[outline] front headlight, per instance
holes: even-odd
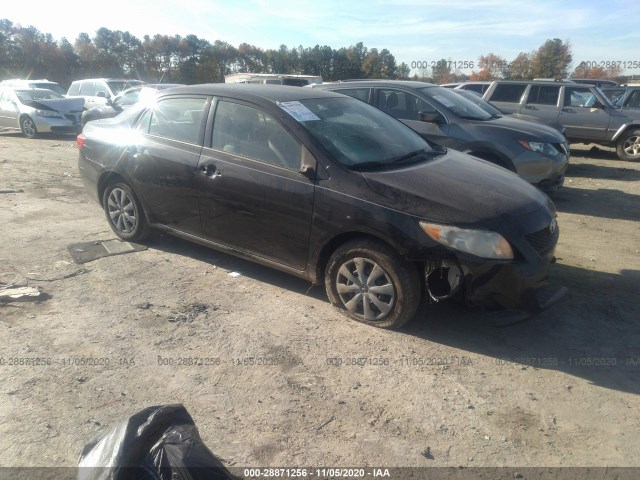
[[[541,153],[548,155],[556,155],[560,154],[559,150],[552,144],[548,143],[536,142],[525,141],[521,140],[522,141],[518,141],[525,149],[536,152]]]
[[[50,110],[35,110],[35,114],[38,116],[44,117],[55,118],[63,118],[61,114],[57,112]]]
[[[495,232],[482,230],[463,229],[458,227],[435,224],[421,221],[419,224],[423,231],[434,240],[441,244],[463,252],[469,253],[481,257],[491,259],[504,259],[506,260],[514,258],[513,250],[507,240],[501,235]]]

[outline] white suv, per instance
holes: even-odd
[[[87,79],[75,81],[72,83],[67,93],[68,97],[83,97],[85,100],[84,108],[87,109],[106,104],[108,99],[112,98],[124,90],[133,87],[146,84],[139,80],[98,78],[99,79]]]

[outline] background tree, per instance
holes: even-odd
[[[505,72],[504,78],[507,79],[520,80],[533,78],[532,73],[531,60],[532,54],[521,52],[509,64],[508,68]]]
[[[557,38],[546,41],[533,55],[531,59],[531,70],[530,75],[534,78],[567,78],[569,71],[569,67],[572,61],[572,57],[571,48],[568,40],[564,42]]]
[[[473,81],[485,81],[503,78],[505,70],[507,69],[508,64],[505,58],[493,53],[491,53],[479,57],[478,66],[479,70],[478,72],[472,71],[470,78]]]

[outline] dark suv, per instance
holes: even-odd
[[[592,85],[569,82],[543,81],[495,81],[484,95],[484,99],[489,101],[502,110],[511,113],[521,113],[535,116],[552,124],[559,124],[566,128],[565,134],[571,143],[594,143],[615,148],[619,158],[623,160],[640,160],[640,110],[622,109],[613,105],[600,89]]]
[[[515,172],[529,182],[547,190],[554,190],[562,185],[569,160],[569,146],[564,136],[557,130],[546,125],[491,114],[450,89],[424,82],[377,80],[362,80],[320,84],[311,86],[348,95],[373,105],[400,120],[428,140],[439,145],[461,151],[494,163]]]

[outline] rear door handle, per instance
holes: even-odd
[[[525,107],[523,108],[532,110],[536,110],[538,109],[534,106],[530,105],[525,105]]]
[[[567,107],[563,107],[565,108],[562,108],[563,113],[564,112],[575,113],[573,109]]]
[[[223,174],[219,171],[214,164],[206,164],[208,165],[204,165],[200,166],[199,170],[207,176],[210,177],[219,177]]]

